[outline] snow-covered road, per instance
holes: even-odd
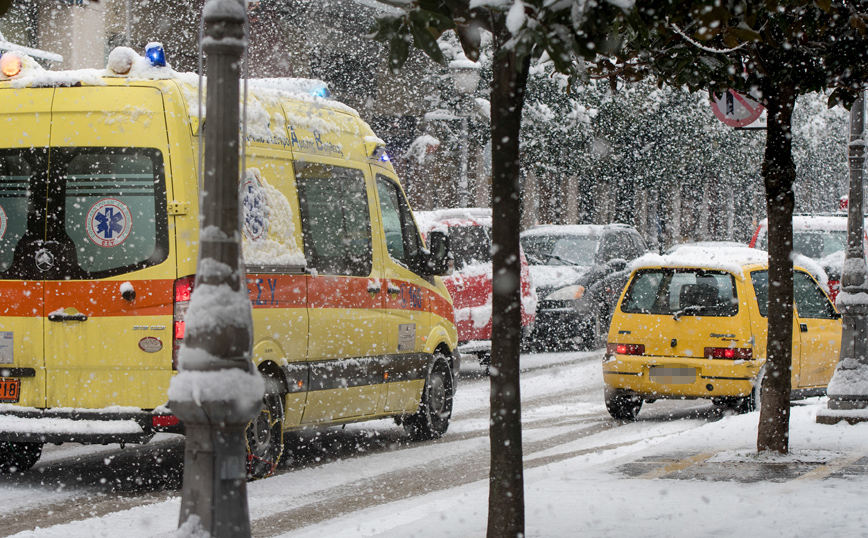
[[[254,536],[263,537],[278,536],[356,512],[485,481],[488,475],[488,378],[473,364],[462,372],[451,428],[445,437],[435,442],[407,443],[402,429],[387,420],[289,436],[286,461],[273,477],[249,484],[249,500]],[[50,448],[34,470],[19,476],[0,476],[0,535],[79,537],[114,536],[121,527],[126,538],[170,535],[177,523],[183,442],[179,437],[166,436],[145,447],[85,447],[71,444]],[[524,451],[527,470],[606,451],[617,458],[630,451],[646,448],[658,438],[698,427],[721,416],[706,402],[659,402],[646,408],[637,423],[623,424],[610,419],[603,404],[600,351],[525,355],[522,359],[522,386]]]

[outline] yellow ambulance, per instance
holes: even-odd
[[[602,365],[606,407],[613,418],[633,421],[644,403],[650,403],[658,399],[685,399],[708,398],[718,405],[743,411],[756,409],[767,350],[768,307],[769,289],[767,253],[749,247],[681,247],[666,256],[648,255],[636,260],[632,274],[613,315]],[[813,275],[797,266],[794,271],[794,320],[792,350],[792,398],[824,394],[838,360],[841,342],[841,316]],[[811,260],[801,257],[796,261],[809,265]]]
[[[0,471],[25,470],[37,462],[43,443],[145,443],[158,431],[184,431],[165,403],[184,333],[184,317],[196,272],[199,204],[199,134],[206,120],[196,76],[153,65],[127,48],[113,50],[107,69],[49,73],[23,54],[4,53],[0,66]],[[268,475],[281,455],[283,431],[393,417],[415,438],[437,438],[448,428],[460,362],[451,299],[438,275],[451,271],[447,237],[435,234],[426,249],[383,143],[349,106],[317,96],[324,88],[308,80],[250,81],[246,116],[246,165],[241,178],[245,264],[254,320],[254,361],[269,387],[263,412],[247,429],[251,475]]]

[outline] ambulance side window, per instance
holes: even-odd
[[[418,265],[420,248],[422,244],[409,207],[397,184],[384,176],[377,175],[377,188],[387,248],[390,257],[411,269],[415,269]]]
[[[305,255],[308,267],[322,274],[357,276],[370,276],[372,269],[372,252],[371,223],[364,175],[361,170],[311,162],[294,162],[300,207]]]

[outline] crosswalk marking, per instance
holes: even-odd
[[[638,476],[639,479],[651,479],[660,478],[673,472],[685,469],[691,466],[702,462],[714,456],[718,452],[707,452],[692,456],[653,470]]]

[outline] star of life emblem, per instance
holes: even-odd
[[[91,241],[102,247],[113,247],[122,243],[128,236],[132,227],[132,220],[129,208],[119,200],[111,198],[105,198],[95,203],[90,209],[87,215],[87,234]]]

